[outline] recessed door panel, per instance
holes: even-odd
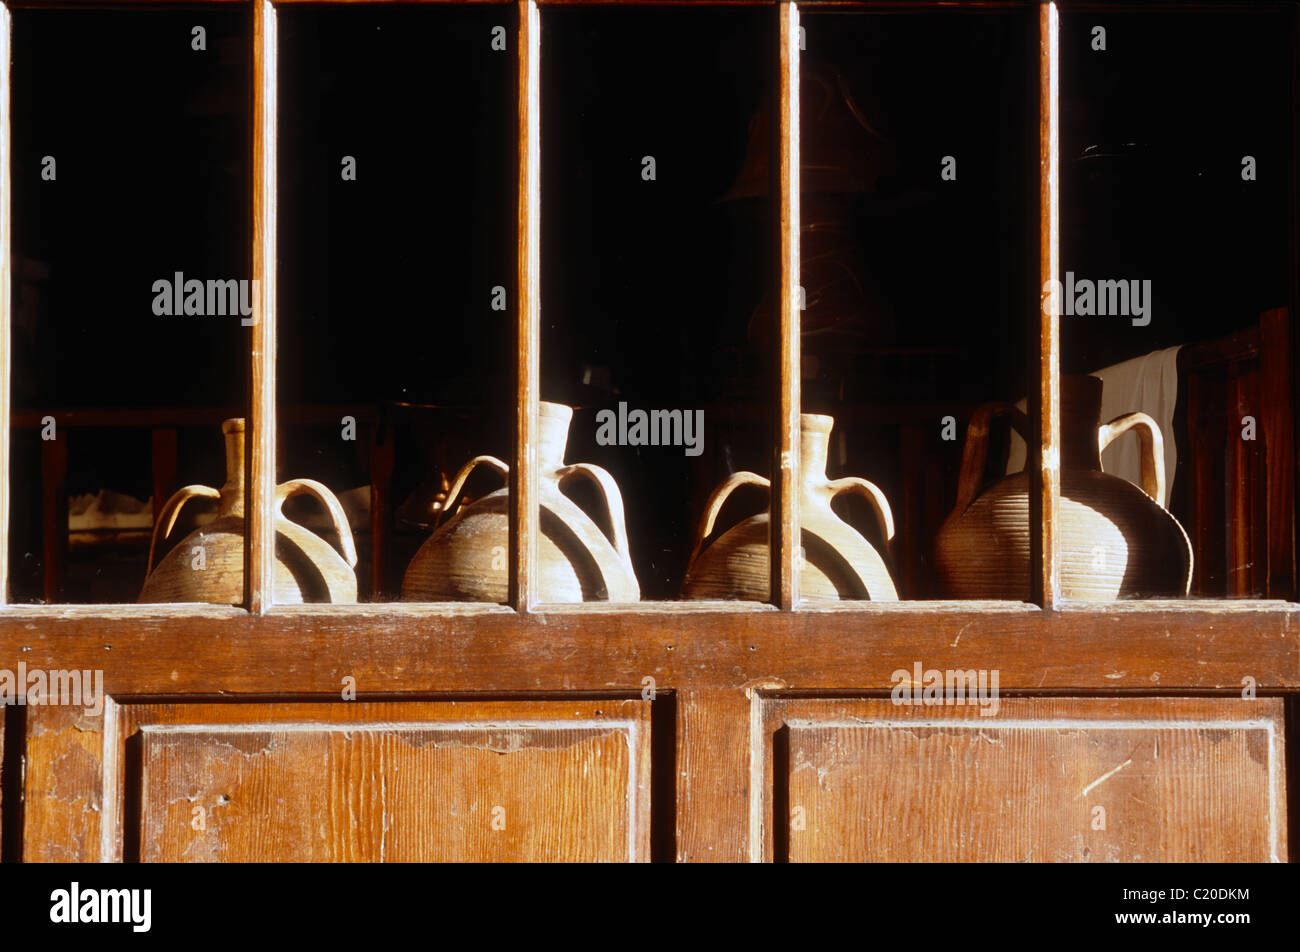
[[[403,861],[627,860],[645,858],[648,841],[648,704],[617,702],[440,702],[141,706],[128,708],[123,771],[123,852],[146,861]]]
[[[772,778],[768,856],[796,861],[1261,861],[1286,858],[1281,703],[1275,700],[1163,700],[1001,699],[995,716],[981,715],[981,706],[909,706],[878,700],[773,701],[766,710]]]

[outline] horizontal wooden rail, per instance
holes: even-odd
[[[640,692],[648,676],[663,690],[737,688],[760,684],[798,691],[889,692],[893,673],[921,662],[925,668],[998,670],[1002,692],[1038,694],[1185,693],[1215,692],[1239,696],[1247,685],[1260,692],[1300,692],[1300,606],[1260,602],[1245,612],[1232,603],[1174,603],[1165,608],[1044,611],[1024,605],[979,603],[966,611],[946,602],[945,610],[799,611],[631,611],[518,613],[492,605],[449,615],[380,606],[352,613],[285,606],[266,616],[213,606],[123,606],[116,612],[92,614],[70,609],[0,609],[0,657],[9,668],[21,661],[31,670],[103,669],[107,693],[116,696],[336,696],[349,675],[363,695],[461,693]]]

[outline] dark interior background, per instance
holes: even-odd
[[[623,494],[635,570],[645,599],[677,597],[699,515],[711,489],[733,470],[768,472],[774,357],[747,334],[750,316],[771,283],[769,200],[721,201],[744,164],[749,126],[769,92],[773,22],[771,9],[675,9],[547,8],[542,15],[542,399],[575,405],[568,460],[595,462],[612,472]],[[674,446],[597,446],[595,413],[623,401],[630,409],[705,410],[704,454],[693,459]],[[751,513],[766,506],[761,491],[736,502]],[[654,156],[656,178],[642,180],[644,156]]]
[[[1226,334],[1257,322],[1261,311],[1288,304],[1288,189],[1295,172],[1289,150],[1294,62],[1292,55],[1293,7],[1283,4],[1273,8],[1214,13],[1189,11],[1122,13],[1062,12],[1060,21],[1061,273],[1072,269],[1078,277],[1152,280],[1151,324],[1140,328],[1121,318],[1062,316],[1062,372],[1087,372],[1158,349]],[[1244,182],[1241,176],[1243,155],[1257,159],[1257,180]],[[1091,49],[1093,26],[1106,27],[1106,51]]]
[[[771,105],[772,15],[768,8],[545,8],[542,17],[542,398],[576,406],[567,459],[604,465],[621,485],[643,598],[676,598],[701,509],[711,489],[736,469],[768,473],[773,392],[771,196],[742,184],[768,158],[759,128]],[[427,498],[473,454],[509,456],[515,302],[516,8],[510,4],[457,7],[287,7],[280,9],[279,372],[281,478],[312,476],[341,492],[371,479],[364,444],[341,441],[339,422],[293,423],[324,408],[373,420],[395,440],[394,504]],[[845,251],[858,283],[849,295],[812,296],[804,316],[804,409],[836,416],[830,475],[864,475],[887,491],[901,532],[894,565],[904,597],[928,596],[927,550],[953,492],[962,442],[941,439],[941,421],[989,400],[1019,400],[1031,378],[1030,322],[1037,320],[1037,26],[1034,10],[847,13],[806,8],[804,159],[816,134],[810,67],[834,69],[872,130],[841,153],[868,184],[804,194],[805,215],[836,207],[852,233]],[[169,276],[249,276],[250,11],[242,6],[197,9],[13,11],[13,401],[16,412],[54,413],[76,407],[243,409],[247,387],[247,330],[230,318],[153,316],[151,282]],[[1082,276],[1153,280],[1153,322],[1142,329],[1121,318],[1062,318],[1062,371],[1085,372],[1156,349],[1245,329],[1291,294],[1293,12],[1284,4],[1261,11],[1061,12],[1061,269]],[[151,493],[148,430],[72,432],[67,492]],[[40,598],[40,431],[13,430],[12,594],[17,601]],[[691,459],[678,447],[598,447],[595,413],[623,401],[631,408],[705,410],[705,454]],[[134,599],[144,572],[139,547],[70,565],[64,600]],[[222,435],[215,424],[180,430],[178,484],[222,482]],[[428,529],[400,522],[393,583]],[[757,493],[738,496],[731,518],[765,506]],[[57,157],[58,181],[41,182],[41,156]],[[941,156],[957,157],[957,181],[939,179]],[[1089,49],[1093,25],[1107,26],[1107,51]],[[1256,156],[1258,181],[1241,181],[1242,155]],[[357,181],[340,179],[342,156],[357,157]],[[191,50],[191,27],[207,28],[207,51]],[[506,288],[507,311],[490,309],[495,285]],[[491,50],[492,27],[505,27],[507,50]],[[656,180],[641,179],[644,155],[656,158]]]
[[[314,477],[339,492],[371,482],[367,432],[362,427],[354,443],[342,440],[342,415],[373,420],[396,445],[392,497],[397,514],[386,588],[392,594],[400,589],[402,571],[430,529],[419,519],[407,517],[468,459],[484,453],[509,461],[513,396],[516,263],[516,9],[513,5],[350,7],[283,7],[278,15],[280,54],[278,392],[282,418],[297,408],[335,406],[338,412],[324,424],[281,427],[279,467],[282,478]],[[369,538],[358,535],[360,596],[369,594]],[[499,488],[482,473],[469,486],[475,494]],[[356,159],[356,180],[342,179],[343,156]],[[491,309],[496,285],[506,289],[506,311]],[[505,29],[506,49],[492,49],[495,27]]]
[[[805,31],[802,110],[804,282],[808,298],[803,318],[803,409],[835,416],[828,476],[859,475],[879,485],[891,503],[897,530],[891,566],[901,598],[937,597],[930,571],[932,541],[955,498],[965,421],[974,407],[988,401],[1014,401],[1024,396],[1037,351],[1032,354],[1037,248],[1037,18],[1034,9],[905,12],[802,12]],[[836,506],[880,548],[882,544],[866,506],[850,496]],[[815,234],[819,222],[837,223],[844,237],[828,244]],[[946,155],[955,159],[955,180],[941,177]],[[827,274],[818,264],[829,253],[838,266]],[[994,442],[990,464],[1004,451],[1004,442]],[[837,175],[818,174],[827,165],[844,169]]]
[[[1159,349],[1217,339],[1258,325],[1262,311],[1292,304],[1295,159],[1290,144],[1295,111],[1294,5],[1281,4],[1223,11],[1168,10],[1133,13],[1062,11],[1060,28],[1061,104],[1061,273],[1073,270],[1078,278],[1151,280],[1150,324],[1138,328],[1126,317],[1061,315],[1061,372],[1085,373]],[[1240,444],[1242,410],[1208,398],[1195,424],[1188,420],[1188,380],[1183,377],[1172,425],[1179,458],[1170,488],[1170,510],[1193,533],[1192,509],[1209,509],[1210,536],[1252,533],[1214,489],[1238,479],[1227,470],[1230,444]],[[1245,570],[1228,566],[1223,550],[1208,545],[1194,565],[1193,592],[1218,597],[1235,591],[1230,576]],[[1192,438],[1209,442],[1201,449],[1213,498],[1192,500]],[[1256,180],[1242,180],[1242,159],[1248,155],[1256,159]],[[1093,50],[1093,28],[1106,29],[1106,50]],[[1214,377],[1227,394],[1229,372],[1221,368]],[[1251,501],[1263,500],[1263,485],[1246,490]],[[1250,444],[1261,462],[1264,443]],[[1238,593],[1263,597],[1263,590]]]
[[[236,317],[154,316],[152,282],[178,271],[200,279],[249,278],[250,12],[245,6],[206,6],[200,9],[155,11],[13,10],[12,16],[13,407],[56,416],[68,408],[223,407],[242,415],[247,389],[247,331]],[[146,500],[151,494],[148,430],[63,430],[58,438],[68,440],[68,493],[93,493],[105,487]],[[17,427],[12,433],[11,590],[18,602],[41,597],[41,432]],[[104,552],[89,565],[70,560],[66,600],[134,599],[144,575],[144,552]],[[220,485],[225,470],[220,426],[181,431],[179,480]],[[193,51],[191,29],[198,24],[206,29],[206,51]],[[55,157],[57,180],[42,181],[42,157]]]

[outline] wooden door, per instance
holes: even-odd
[[[649,705],[640,701],[439,701],[111,704],[98,723],[57,708],[39,708],[29,741],[27,860],[118,859],[150,861],[621,861],[649,859]]]
[[[1277,861],[1287,855],[1281,700],[1093,699],[1001,699],[995,716],[984,716],[979,706],[915,706],[894,704],[891,700],[772,700],[763,705],[764,738],[763,853],[766,858],[795,861],[1030,861],[1034,862]]]

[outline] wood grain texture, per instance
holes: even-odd
[[[676,836],[678,862],[741,862],[748,856],[748,814],[750,797],[751,699],[743,689],[693,690],[676,692],[677,736]]]
[[[1037,528],[1031,535],[1031,599],[1050,610],[1060,602],[1060,541],[1058,536],[1060,477],[1059,313],[1040,306],[1030,325],[1037,340],[1039,359],[1039,386],[1031,391],[1027,406],[1039,439],[1026,441],[1039,451],[1031,453],[1026,469],[1030,476],[1029,509],[1030,525]],[[1050,2],[1039,5],[1039,237],[1038,270],[1040,291],[1059,279],[1059,105],[1058,20],[1056,4]]]
[[[540,80],[541,32],[539,8],[535,0],[519,0],[518,69],[518,200],[516,345],[517,349],[514,424],[514,459],[509,472],[509,562],[508,603],[518,610],[528,610],[540,600],[540,589],[536,568],[539,558],[540,511],[538,500],[538,468],[540,361]]]
[[[110,798],[114,787],[113,762],[105,756],[115,745],[104,743],[105,717],[87,716],[81,708],[45,706],[27,707],[26,770],[23,785],[23,861],[28,862],[98,862],[105,853],[103,817],[106,791]]]
[[[30,668],[103,669],[110,696],[174,694],[336,694],[341,676],[354,674],[377,693],[443,692],[640,691],[643,676],[654,676],[662,689],[733,688],[775,678],[799,690],[890,690],[890,672],[920,655],[944,667],[999,668],[1004,690],[1051,692],[1240,691],[1243,676],[1252,676],[1263,691],[1300,689],[1300,608],[1282,603],[1173,602],[1052,612],[991,602],[973,606],[896,603],[849,611],[656,611],[552,612],[524,615],[498,609],[460,613],[310,611],[286,607],[262,618],[227,607],[123,606],[123,610],[9,607],[0,612],[0,665],[23,657]]]
[[[984,717],[973,707],[904,706],[880,699],[852,701],[772,701],[765,712],[765,742],[774,743],[774,790],[768,791],[763,816],[772,828],[765,837],[767,856],[782,846],[792,861],[1277,861],[1286,859],[1285,768],[1282,700],[1003,699],[996,716]],[[788,815],[789,831],[774,832]]]
[[[245,577],[249,610],[255,614],[264,613],[274,600],[275,571],[276,427],[276,322],[278,78],[276,12],[271,0],[255,0],[253,12],[253,149],[252,161],[253,221],[252,268],[257,287],[250,348],[250,397],[247,440],[247,543],[245,547]]]
[[[800,165],[799,112],[800,77],[799,20],[797,4],[784,0],[774,7],[777,49],[776,116],[771,154],[777,157],[772,168],[778,234],[774,245],[778,258],[774,274],[776,281],[777,339],[775,377],[777,385],[776,414],[773,429],[769,573],[771,601],[783,610],[790,610],[799,602],[799,563],[802,554],[799,505],[800,491],[801,338],[799,301],[800,279]]]
[[[585,701],[202,705],[136,705],[124,707],[122,738],[139,749],[128,758],[124,841],[146,861],[641,861],[649,858],[649,702]]]

